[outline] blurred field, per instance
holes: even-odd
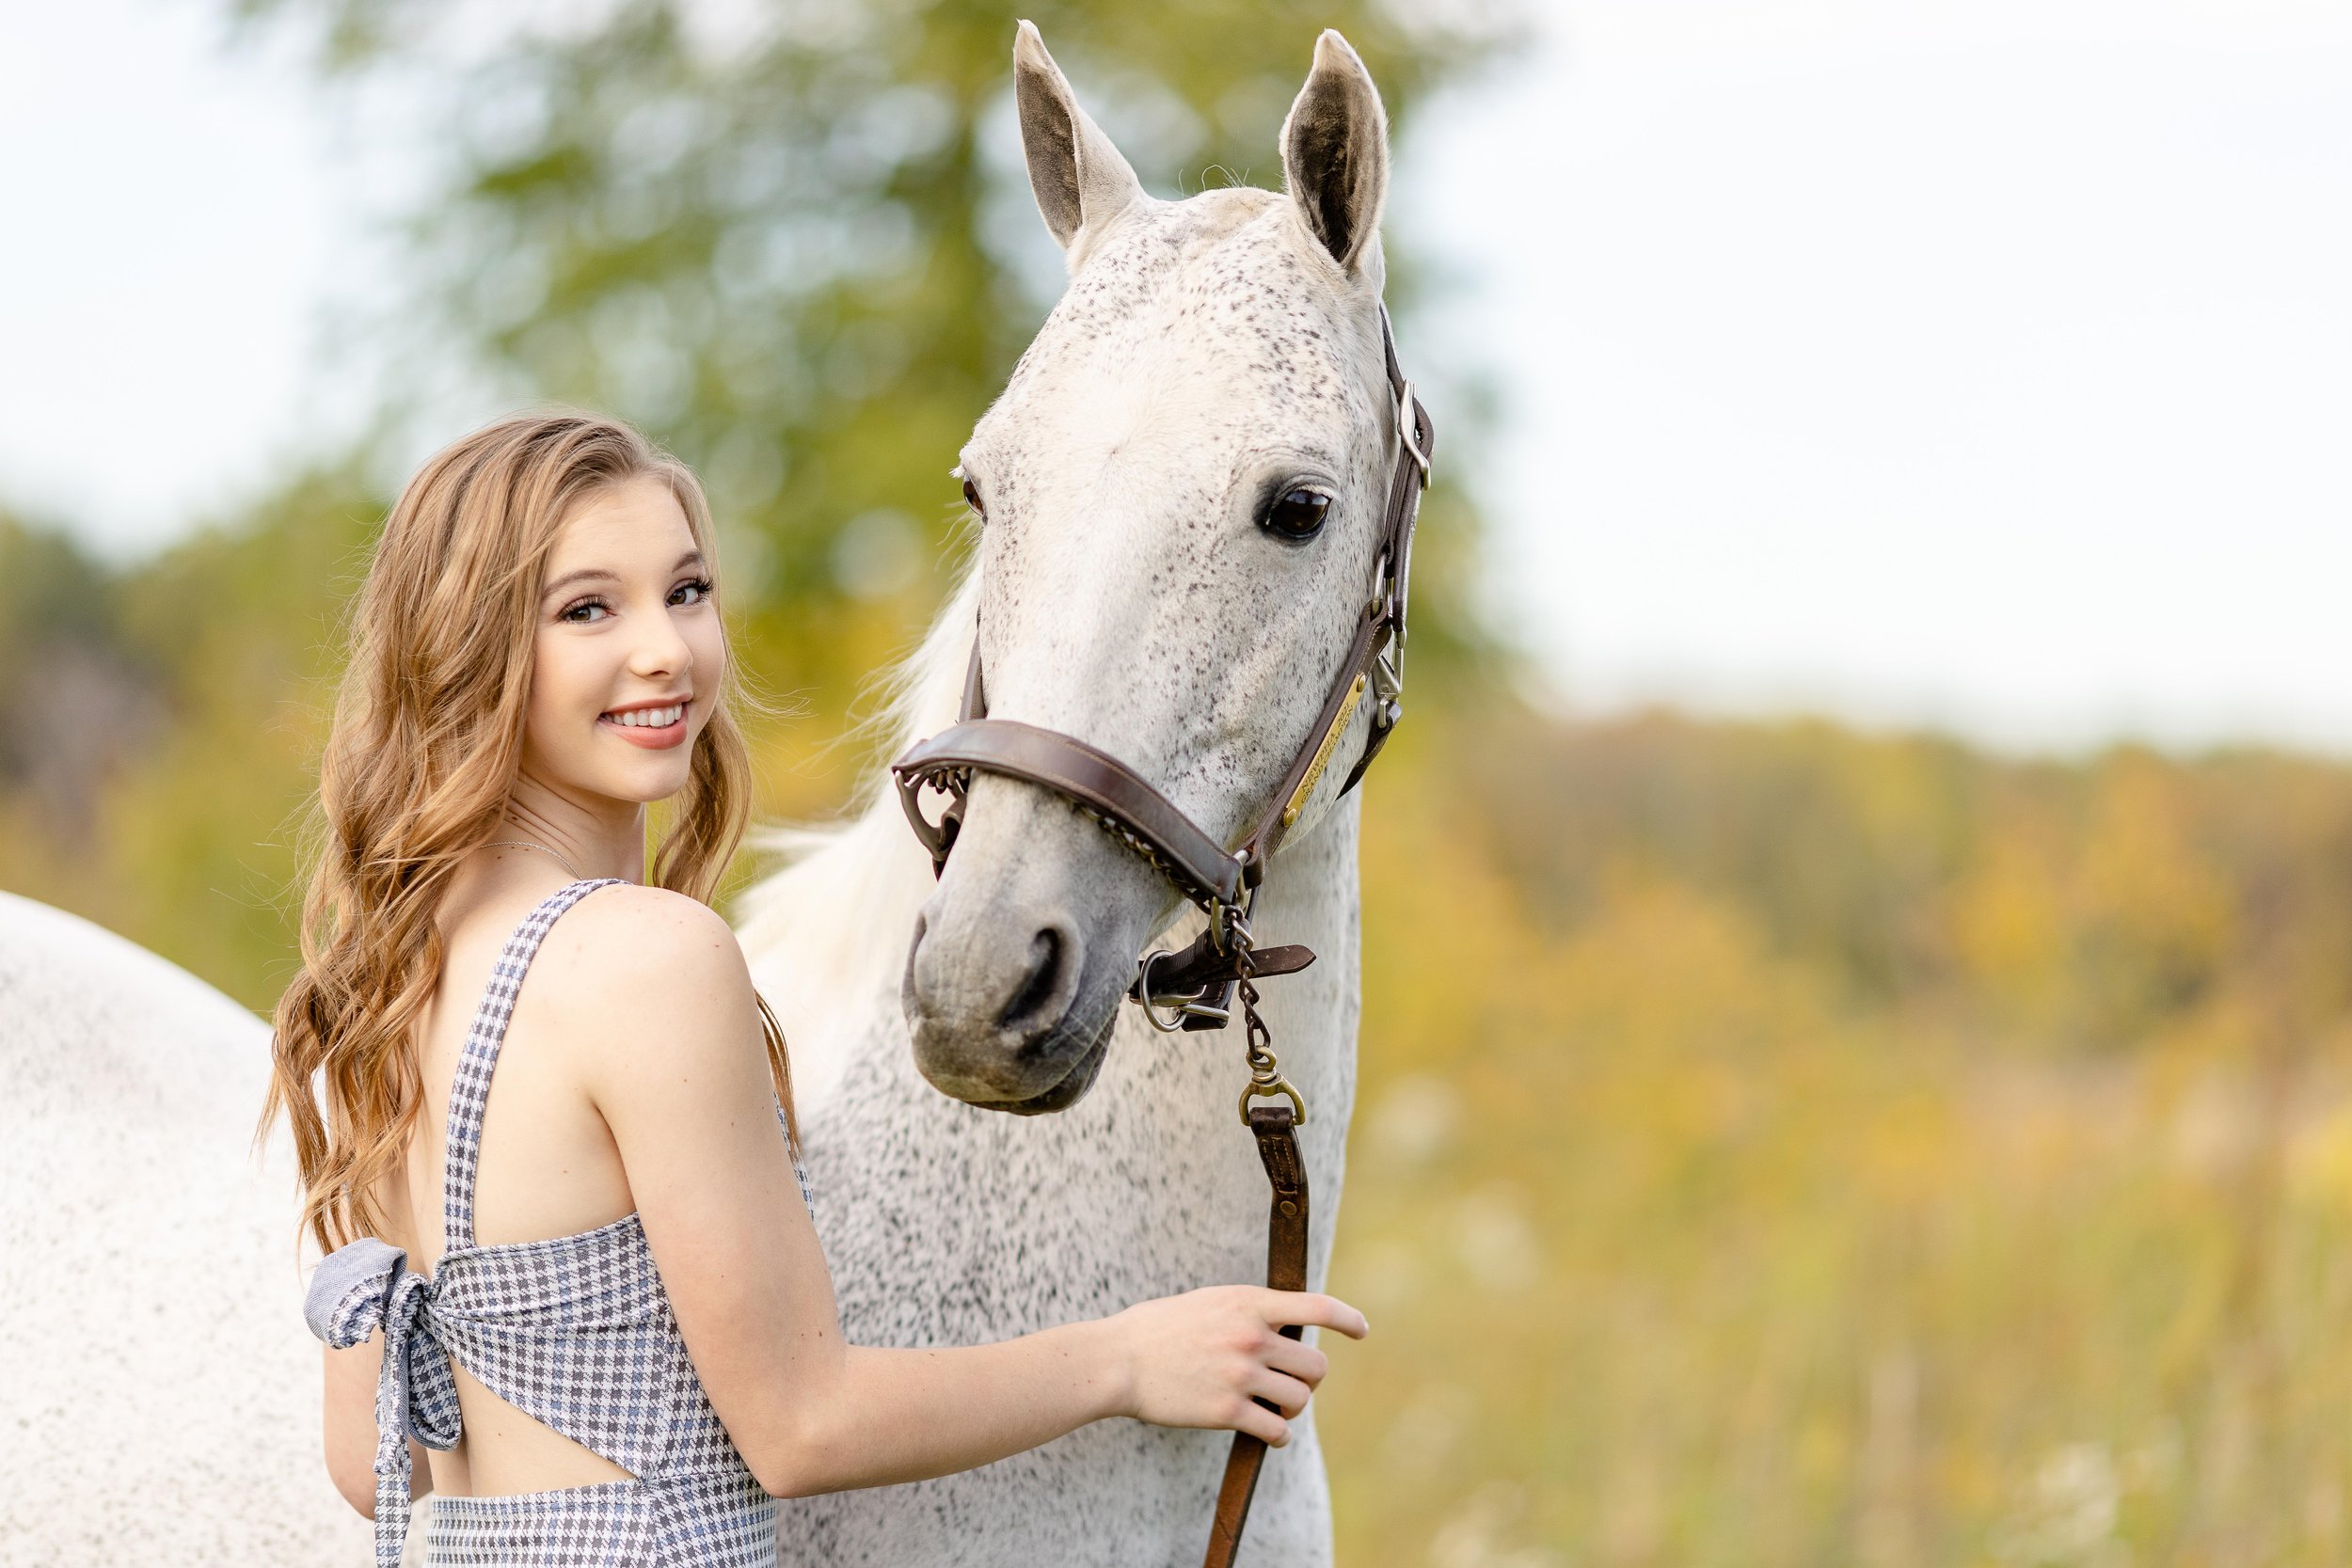
[[[2282,1565],[2352,1561],[2352,1360],[2337,1329],[2352,1300],[2352,766],[2265,753],[2019,760],[1930,737],[1653,717],[1566,725],[1517,705],[1518,660],[1476,612],[1475,348],[1416,340],[1414,237],[1393,236],[1400,337],[1448,432],[1417,558],[1411,717],[1367,785],[1364,1073],[1334,1283],[1375,1320],[1376,1338],[1343,1351],[1324,1404],[1343,1562],[1354,1568]],[[635,419],[707,475],[723,531],[722,598],[776,714],[754,726],[765,816],[833,810],[875,759],[841,744],[866,679],[917,635],[947,578],[954,446],[1001,382],[1056,284],[1006,134],[1008,18],[958,0],[833,8],[826,27],[698,41],[689,6],[619,4],[571,29],[492,39],[458,66],[428,48],[431,8],[361,0],[240,0],[227,10],[315,33],[321,79],[429,80],[447,112],[416,118],[447,176],[413,215],[386,323],[525,401],[566,399]],[[292,972],[294,839],[340,649],[337,620],[388,499],[387,455],[451,438],[427,409],[388,405],[383,431],[346,461],[298,473],[151,560],[103,569],[71,543],[71,519],[0,518],[0,887],[87,914],[264,1010]],[[1353,0],[1314,10],[1219,4],[1033,11],[1079,87],[1154,190],[1174,194],[1237,168],[1268,182],[1273,135],[1317,25],[1342,24],[1373,66],[1406,150],[1417,103],[1508,36]]]
[[[2352,1298],[2352,1053],[2345,996],[2352,771],[2274,755],[2174,760],[2125,750],[2076,764],[2004,762],[1931,739],[1867,737],[1824,725],[1702,726],[1662,717],[1580,729],[1460,712],[1409,730],[1409,762],[1375,785],[1368,816],[1365,1070],[1336,1276],[1378,1325],[1326,1398],[1345,1561],[1365,1564],[2317,1564],[2345,1560],[2351,1374],[2342,1325]]]

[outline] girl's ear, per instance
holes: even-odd
[[[1033,191],[1042,218],[1057,241],[1074,261],[1081,241],[1094,237],[1144,193],[1125,159],[1076,103],[1069,86],[1032,23],[1019,23],[1014,50],[1016,97],[1023,144]]]
[[[1389,179],[1386,116],[1378,92],[1359,57],[1340,33],[1327,28],[1318,38],[1312,69],[1282,126],[1280,143],[1287,190],[1306,229],[1348,273],[1360,275],[1376,241]]]

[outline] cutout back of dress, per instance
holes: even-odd
[[[525,974],[552,923],[580,898],[618,879],[577,880],[544,900],[517,926],[500,955],[463,1048],[450,1100],[444,1191],[444,1250],[430,1278],[406,1270],[405,1254],[375,1238],[359,1238],[322,1261],[306,1298],[306,1320],[326,1343],[347,1348],[380,1328],[386,1338],[377,1397],[375,1550],[380,1568],[396,1568],[413,1503],[408,1436],[445,1451],[461,1436],[452,1359],[503,1401],[628,1472],[628,1478],[548,1491],[483,1497],[434,1497],[426,1560],[764,1565],[774,1561],[774,1502],[751,1476],[711,1406],[688,1356],[637,1213],[576,1235],[484,1246],[474,1241],[473,1202],[483,1117],[499,1052]]]

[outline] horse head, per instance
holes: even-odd
[[[1286,193],[1227,187],[1168,202],[1146,194],[1124,158],[1079,105],[1035,28],[1022,23],[1014,53],[1019,123],[1034,194],[1071,274],[1068,288],[961,452],[960,471],[978,519],[976,639],[989,714],[1074,737],[1120,760],[1229,848],[1262,816],[1313,730],[1372,588],[1398,430],[1385,356],[1379,220],[1389,178],[1385,114],[1370,74],[1341,35],[1327,30],[1280,135]],[[977,1105],[1032,1115],[1067,1108],[1099,1073],[1139,951],[1176,914],[1180,895],[1144,858],[1061,796],[1015,778],[973,776],[954,849],[915,926],[901,989],[919,1070],[942,1092]],[[1341,767],[1314,784],[1289,836],[1307,833],[1340,794]],[[1339,739],[1349,757],[1370,720],[1359,711]]]

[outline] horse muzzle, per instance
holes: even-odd
[[[949,876],[917,919],[904,974],[901,992],[918,1071],[940,1092],[977,1106],[1029,1115],[1063,1110],[1084,1096],[1101,1070],[1134,961],[1131,954],[1088,935],[1099,927],[1041,888],[987,893],[979,877]],[[1031,861],[1028,877],[1014,876],[1017,882],[1036,879],[1040,868]]]

